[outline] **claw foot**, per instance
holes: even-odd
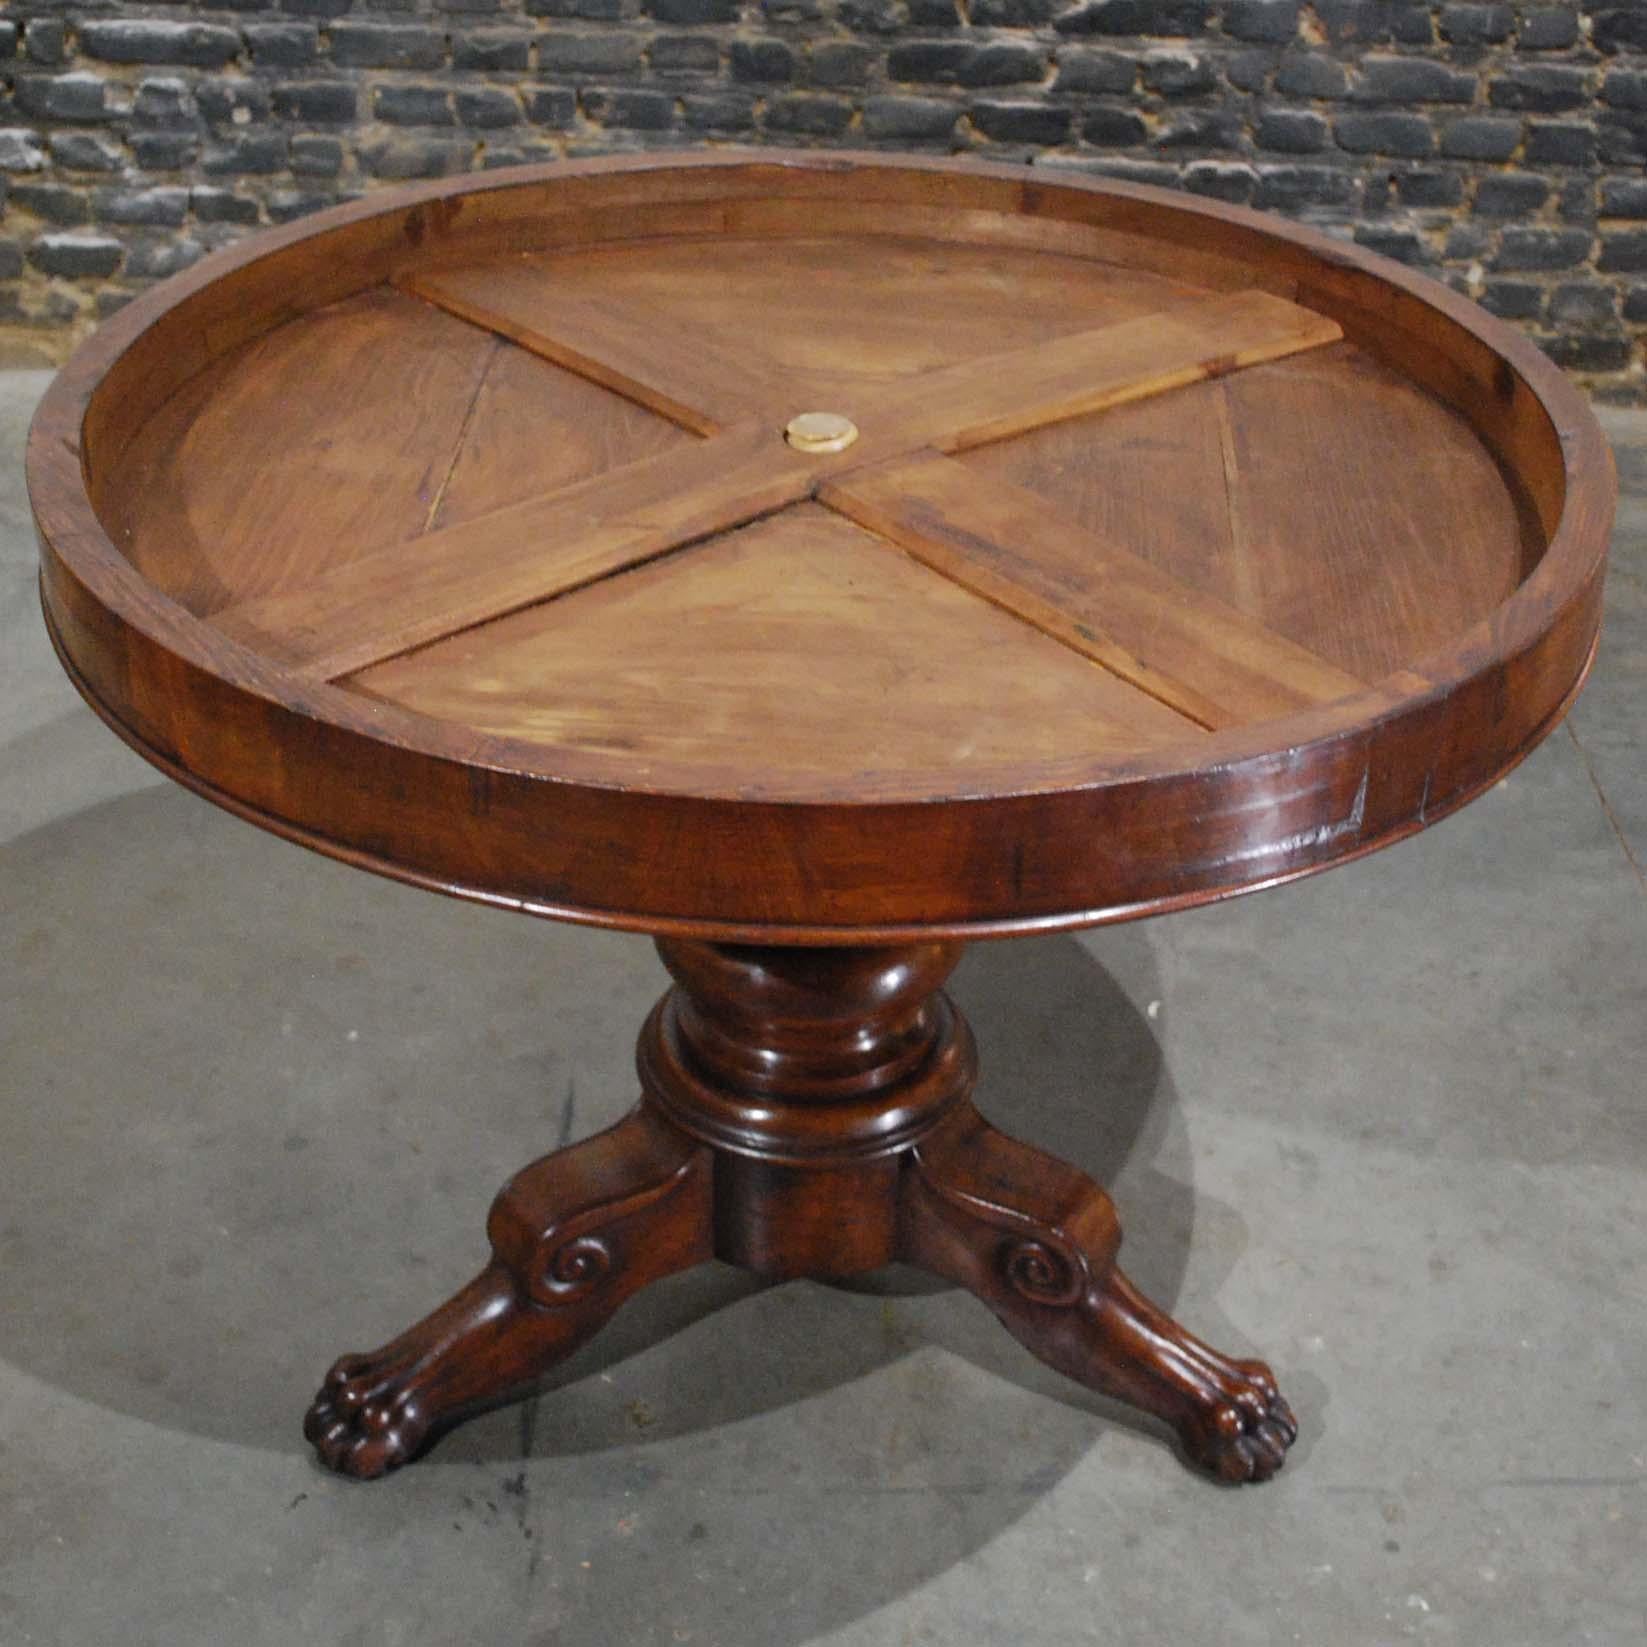
[[[1228,1358],[1188,1332],[1135,1290],[1120,1271],[1112,1269],[1091,1299],[1102,1364],[1092,1382],[1160,1416],[1173,1426],[1188,1457],[1223,1481],[1234,1484],[1266,1481],[1280,1469],[1298,1433],[1297,1421],[1265,1362]]]
[[[974,1112],[964,1112],[920,1146],[904,1188],[901,1256],[967,1287],[987,1302],[1011,1333],[1043,1360],[1081,1383],[1151,1414],[1173,1428],[1188,1458],[1228,1483],[1261,1482],[1277,1473],[1298,1433],[1297,1421],[1262,1361],[1229,1359],[1198,1339],[1137,1291],[1113,1261],[1121,1236],[1112,1204],[1100,1187],[1071,1167],[995,1131]]]
[[[535,1371],[531,1355],[540,1348],[546,1330],[521,1303],[512,1278],[501,1265],[493,1264],[432,1315],[375,1353],[344,1355],[332,1366],[305,1417],[304,1432],[325,1467],[357,1479],[376,1479],[411,1461],[447,1429],[492,1394],[505,1392]]]
[[[304,1430],[324,1466],[359,1480],[376,1479],[410,1462],[464,1418],[525,1392],[544,1371],[585,1342],[627,1298],[649,1282],[708,1259],[714,1250],[709,1155],[703,1147],[653,1117],[642,1107],[608,1130],[526,1167],[499,1195],[488,1223],[495,1258],[470,1284],[398,1338],[369,1354],[344,1356],[333,1365],[306,1416]]]
[[[341,1358],[329,1371],[304,1420],[304,1432],[326,1468],[362,1480],[376,1479],[413,1460],[429,1440],[430,1419],[421,1402],[417,1387],[404,1382],[409,1368],[394,1361],[352,1355]]]
[[[1221,1378],[1222,1392],[1198,1418],[1185,1423],[1180,1433],[1189,1457],[1220,1479],[1234,1484],[1266,1481],[1279,1470],[1298,1433],[1296,1418],[1276,1388],[1273,1376],[1261,1361],[1243,1361],[1230,1363],[1235,1376]]]

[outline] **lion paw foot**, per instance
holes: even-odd
[[[360,1480],[376,1479],[412,1460],[430,1438],[430,1421],[405,1366],[361,1356],[344,1356],[330,1370],[305,1419],[304,1432],[327,1468]]]
[[[1297,1422],[1287,1402],[1278,1394],[1272,1373],[1261,1361],[1242,1361],[1231,1364],[1234,1376],[1219,1379],[1219,1390],[1201,1416],[1185,1429],[1183,1437],[1190,1455],[1220,1479],[1233,1483],[1266,1481],[1279,1470],[1298,1433]]]

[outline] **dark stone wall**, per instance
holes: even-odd
[[[1159,183],[1308,219],[1438,275],[1524,327],[1556,358],[1609,398],[1647,399],[1647,2],[1410,4],[1405,0],[639,0],[215,0],[168,5],[18,0],[0,12],[0,344],[32,343],[53,359],[128,295],[228,239],[402,179],[567,156],[672,145],[778,143],[950,152]]]

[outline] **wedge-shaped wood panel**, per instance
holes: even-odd
[[[1336,372],[1323,361],[1287,361],[1251,381],[1245,375],[1222,385],[1228,412],[1227,441],[1232,533],[1259,609],[1274,626],[1370,680],[1413,663],[1485,618],[1511,596],[1541,556],[1545,543],[1529,508],[1518,516],[1516,492],[1460,414],[1436,404],[1419,388],[1355,350]]]
[[[608,475],[358,559],[307,584],[222,610],[215,618],[222,632],[296,669],[305,678],[332,679],[801,500],[833,471],[927,442],[949,450],[1152,393],[1323,342],[1336,333],[1331,324],[1268,294],[1249,293],[1208,303],[1186,314],[1157,315],[974,361],[875,392],[854,410],[865,421],[865,441],[830,460],[786,448],[771,426],[753,422],[625,467]]]
[[[110,532],[131,561],[162,590],[198,612],[307,580],[355,554],[363,554],[425,530],[495,347],[485,335],[392,291],[379,288],[313,314],[303,325],[280,327],[211,364],[168,400],[127,445],[107,489]]]
[[[957,360],[1000,353],[1208,299],[1208,293],[1180,281],[1079,257],[1019,252],[1006,273],[996,248],[922,238],[920,221],[911,218],[901,236],[811,233],[756,237],[728,234],[684,243],[639,239],[516,263],[542,280],[538,311],[555,312],[561,296],[596,299],[606,310],[631,314],[637,329],[712,347],[804,402],[947,367]]]
[[[570,486],[697,440],[690,433],[628,399],[497,338],[481,389],[472,402],[439,502],[427,521],[428,529],[446,528],[516,503]]]
[[[597,922],[744,942],[876,942],[1124,918],[1311,871],[1419,828],[1487,784],[1554,724],[1592,654],[1611,495],[1605,448],[1581,400],[1538,353],[1465,302],[1350,247],[1179,196],[927,162],[799,154],[562,162],[518,178],[435,181],[272,231],[128,305],[56,380],[30,433],[31,484],[53,635],[83,690],[142,750],[228,805],[338,856],[451,890]],[[773,562],[831,614],[899,609],[913,644],[883,640],[877,616],[843,680],[827,623],[802,642],[777,590],[750,595],[722,561],[739,522],[812,506],[821,486],[923,452],[1036,493],[1058,529],[1001,495],[920,522],[927,563],[840,515]],[[597,321],[633,364],[608,368],[641,438],[544,439],[532,395],[514,423],[505,380],[530,352],[393,284],[520,260],[602,309],[543,375],[600,401]],[[666,349],[719,351],[735,418],[774,377],[794,400],[720,433],[701,355],[660,390],[691,427],[659,416],[629,384],[655,368]],[[783,423],[802,409],[846,413],[862,433],[845,452],[810,460],[784,447]],[[1071,525],[1173,582],[1170,591],[1112,571],[1089,614]],[[944,721],[939,677],[986,697],[968,726]],[[1339,681],[1231,621],[1210,598],[1337,668]],[[583,611],[604,639],[568,669],[568,623]],[[959,317],[934,270],[963,270]],[[1537,500],[1537,530],[1516,532],[1520,493]],[[1173,655],[1191,613],[1202,658]],[[337,317],[373,313],[345,349]],[[926,742],[898,714],[906,684]],[[690,611],[702,648],[676,633]],[[1320,703],[1355,677],[1370,688]]]
[[[759,412],[774,415],[785,398],[779,385],[764,383],[747,359],[650,321],[643,321],[598,298],[558,290],[537,266],[521,261],[408,276],[401,288],[464,319],[508,337],[525,348],[623,394],[700,435],[713,435]]]
[[[1240,724],[1351,695],[1365,684],[1225,604],[1159,571],[1118,544],[1105,542],[1031,493],[976,474],[955,460],[934,453],[834,477],[819,490],[820,501],[897,543],[926,565],[1007,610],[1207,728]]]
[[[965,454],[961,462],[979,476],[1024,488],[1104,542],[1120,543],[1168,575],[1218,598],[1354,676],[1376,681],[1463,634],[1512,594],[1543,553],[1543,541],[1531,516],[1518,520],[1515,489],[1461,417],[1351,344],[1340,344],[1087,418],[1071,420]]]
[[[968,762],[1016,756],[1057,758],[1199,740],[1198,728],[1143,693],[928,572],[894,549],[814,504],[804,504],[719,539],[364,671],[346,684],[434,716],[511,737],[627,754],[642,773],[649,757],[737,763],[782,790],[847,785],[872,771],[952,773],[962,784]]]
[[[814,480],[804,462],[775,459],[765,430],[742,429],[645,459],[617,471],[362,558],[295,590],[236,606],[213,619],[223,633],[284,662],[304,678],[331,679],[598,578],[681,544],[726,529],[806,496]]]

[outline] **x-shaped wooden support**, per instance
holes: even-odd
[[[557,295],[542,273],[523,263],[414,275],[403,289],[644,405],[702,438],[595,477],[348,561],[299,589],[246,600],[213,616],[217,627],[315,681],[332,681],[811,498],[900,546],[923,564],[1019,617],[1207,729],[1277,714],[1355,693],[1364,683],[1228,605],[1164,573],[1121,545],[1103,541],[1032,492],[977,474],[951,454],[1338,340],[1335,322],[1259,290],[1218,297],[876,386],[827,409],[795,405],[793,393],[698,339],[640,331],[631,318],[597,299]],[[817,408],[847,414],[861,437],[838,454],[797,452],[782,437],[789,416]]]

